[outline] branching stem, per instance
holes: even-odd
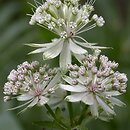
[[[86,110],[87,112],[88,105],[85,105],[85,107],[83,109],[78,121],[78,125],[80,125],[81,124],[83,120],[85,115],[86,115]]]
[[[69,113],[70,121],[71,126],[75,125],[73,123],[73,107],[71,102],[67,102],[68,109]],[[72,93],[68,92],[67,91],[67,95],[70,95]]]
[[[48,104],[45,104],[46,109],[47,109],[50,114],[54,119],[60,127],[62,127],[63,130],[69,130],[69,128],[60,120],[58,120],[55,114]]]

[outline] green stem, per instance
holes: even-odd
[[[73,110],[72,103],[71,102],[67,102],[68,109],[69,113],[70,121],[71,126],[73,126]],[[67,91],[67,95],[70,95],[72,93],[68,92]]]
[[[63,128],[63,130],[68,130],[68,128],[62,121],[58,120],[55,114],[48,104],[45,104],[46,109],[47,109],[51,116],[52,116],[59,126]]]
[[[88,105],[85,105],[85,106],[82,111],[80,118],[79,116],[78,125],[80,125],[81,124],[83,120],[86,115],[86,110],[87,112]]]

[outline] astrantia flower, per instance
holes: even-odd
[[[108,115],[113,115],[115,114],[113,106],[115,105],[119,106],[123,106],[125,104],[115,97],[122,94],[126,92],[126,86],[127,79],[126,74],[116,71],[114,70],[118,67],[118,63],[113,62],[109,61],[107,57],[103,55],[98,56],[97,54],[92,55],[88,54],[82,61],[82,65],[80,66],[75,65],[71,65],[67,68],[69,68],[69,76],[65,76],[64,79],[68,84],[69,85],[60,84],[61,88],[68,91],[72,92],[71,95],[66,96],[66,100],[70,102],[78,102],[80,101],[90,106],[90,110],[93,116],[99,117],[99,114],[103,111]]]
[[[37,53],[43,53],[43,58],[46,59],[50,59],[54,58],[59,55],[60,55],[60,67],[65,69],[67,65],[72,63],[71,62],[71,56],[73,53],[75,57],[78,54],[86,54],[87,52],[88,51],[83,48],[93,48],[91,49],[98,48],[105,48],[103,47],[93,46],[96,44],[94,43],[89,43],[84,39],[77,35],[79,35],[79,34],[87,31],[97,26],[101,27],[103,26],[105,22],[102,16],[98,17],[97,14],[91,15],[92,11],[94,11],[94,9],[93,5],[95,1],[96,0],[91,0],[86,3],[85,5],[81,6],[79,6],[79,0],[64,0],[64,3],[60,0],[47,0],[47,1],[39,6],[34,13],[31,18],[30,23],[32,25],[36,24],[45,28],[57,34],[59,37],[58,39],[54,39],[51,43],[43,44],[31,44],[29,45],[33,47],[37,47],[40,48],[30,53],[32,54]]]
[[[48,66],[46,65],[41,66],[40,67],[39,62],[35,61],[30,64],[27,62],[25,62],[20,65],[18,65],[17,70],[12,70],[9,75],[8,77],[8,81],[4,86],[4,93],[6,96],[4,97],[4,101],[7,101],[15,98],[19,101],[24,101],[25,103],[17,107],[13,108],[14,109],[22,107],[26,105],[28,106],[25,109],[32,107],[35,105],[39,105],[41,106],[45,104],[49,101],[49,97],[50,97],[52,93],[54,93],[57,88],[57,84],[59,81],[61,76],[57,68],[52,69],[48,69]]]

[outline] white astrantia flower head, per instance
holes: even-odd
[[[7,101],[16,98],[18,101],[27,102],[17,107],[11,109],[9,110],[13,110],[24,106],[28,106],[23,110],[25,110],[34,106],[35,105],[43,106],[44,104],[48,103],[49,100],[52,94],[56,92],[55,91],[58,87],[57,88],[57,83],[59,83],[61,76],[59,75],[61,75],[58,69],[59,68],[50,69],[49,70],[48,65],[42,65],[41,67],[38,61],[34,61],[30,63],[26,62],[25,62],[19,65],[18,64],[17,70],[12,70],[9,75],[8,77],[8,81],[4,86],[4,92],[2,92],[6,95],[4,98],[5,103]]]
[[[69,85],[64,84],[60,84],[60,87],[65,90],[72,92],[70,96],[69,94],[65,99],[70,102],[80,102],[80,101],[88,105],[93,116],[98,117],[100,117],[101,112],[105,112],[108,115],[113,115],[115,114],[114,109],[114,105],[121,106],[126,105],[118,99],[115,97],[122,94],[126,92],[127,82],[127,78],[126,74],[115,71],[118,66],[118,63],[113,62],[109,60],[107,56],[101,55],[97,55],[100,53],[96,51],[95,52],[97,53],[87,55],[82,61],[82,65],[81,66],[75,65],[69,65],[68,70],[69,68],[69,76],[64,76],[63,78],[68,84]]]
[[[87,50],[83,48],[85,48],[96,49],[94,48],[102,49],[106,47],[93,46],[97,44],[95,43],[89,43],[84,39],[79,36],[79,34],[80,34],[94,28],[95,26],[101,27],[103,26],[105,22],[102,16],[98,16],[97,14],[91,15],[94,10],[93,3],[94,5],[95,0],[88,0],[83,6],[79,6],[79,0],[62,0],[64,1],[58,0],[46,0],[46,2],[44,3],[39,5],[36,10],[32,16],[30,22],[28,22],[32,25],[36,24],[51,31],[59,36],[59,38],[54,40],[53,42],[45,44],[30,44],[30,46],[34,47],[38,47],[38,49],[30,53],[32,54],[39,53],[43,53],[43,58],[46,59],[51,59],[56,57],[60,54],[60,63],[59,63],[61,68],[66,68],[68,64],[71,64],[71,57],[72,53],[76,58],[77,53],[78,54],[82,55],[87,53]]]

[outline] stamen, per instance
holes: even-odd
[[[28,16],[32,17],[34,15],[30,14],[25,14]]]
[[[96,1],[97,0],[95,0],[92,2],[92,4],[93,6]]]
[[[84,25],[79,28],[76,32],[77,33],[78,32],[85,27],[88,23],[85,23]]]
[[[89,26],[85,29],[81,31],[76,33],[77,35],[90,30],[96,27],[96,23],[94,24]]]
[[[43,89],[42,89],[39,87],[38,86],[35,90],[35,94],[34,92],[35,95],[33,96],[38,96],[42,95]]]
[[[86,43],[88,43],[85,39],[79,36],[73,36],[73,38],[77,38],[85,42]]]
[[[37,25],[49,31],[52,31],[50,32],[57,34],[55,35],[60,35],[58,33],[54,31],[49,29],[43,25],[42,25],[38,23],[37,24]]]
[[[23,104],[13,108],[8,109],[8,111],[10,111],[18,109],[27,105],[33,101],[33,100],[34,99],[30,100],[27,102]]]
[[[41,5],[43,4],[41,3],[36,0],[34,0],[37,4],[38,6],[38,4]]]
[[[33,8],[32,7],[31,9],[34,14],[35,12]]]
[[[29,2],[26,3],[28,4],[35,8],[36,10],[37,7],[31,3]]]
[[[90,0],[89,5],[93,5],[96,1],[97,0]]]
[[[34,0],[35,5],[38,7],[38,4],[37,4],[36,0]]]
[[[44,0],[42,0],[42,4],[44,4]]]

